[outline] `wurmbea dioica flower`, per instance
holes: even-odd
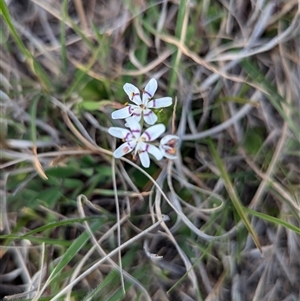
[[[142,90],[142,100],[141,98],[139,89],[130,83],[126,83],[123,88],[126,93],[131,101],[136,104],[131,104],[121,109],[117,110],[112,113],[112,119],[124,119],[132,116],[138,123],[142,117],[147,124],[151,125],[155,124],[158,118],[155,114],[151,109],[161,108],[170,106],[172,103],[172,97],[166,97],[155,99],[153,97],[157,89],[157,82],[153,77],[147,84],[144,90]]]
[[[130,130],[124,128],[116,127],[111,127],[108,129],[108,133],[113,136],[121,139],[125,142],[114,151],[114,157],[119,158],[130,152],[134,150],[134,158],[137,154],[139,156],[141,163],[146,168],[150,166],[150,161],[149,154],[153,155],[157,160],[161,160],[163,157],[163,155],[159,148],[149,143],[150,142],[158,138],[161,134],[165,132],[166,127],[162,124],[158,124],[150,127],[145,130],[143,134],[141,134],[141,126],[135,119],[129,118],[126,120]]]
[[[167,135],[161,139],[159,147],[164,157],[168,158],[169,159],[175,159],[177,158],[176,154],[179,137],[175,135]]]

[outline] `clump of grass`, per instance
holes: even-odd
[[[178,300],[296,300],[300,298],[299,283],[300,263],[299,140],[299,5],[297,1],[280,2],[266,1],[182,1],[177,2],[95,1],[66,1],[13,0],[0,2],[1,22],[0,92],[1,106],[1,164],[0,243],[0,298],[6,300]],[[142,88],[152,76],[159,81],[158,94],[171,96],[176,104],[172,109],[156,112],[161,123],[180,137],[177,160],[153,162],[149,169],[144,169],[129,156],[115,160],[112,155],[117,143],[107,132],[108,127],[124,125],[110,118],[111,111],[121,108],[128,99],[122,88],[127,81]]]

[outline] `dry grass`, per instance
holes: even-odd
[[[175,300],[293,301],[300,300],[299,280],[300,276],[300,158],[300,6],[299,1],[224,0],[220,1],[156,1],[8,0],[1,4],[1,54],[0,58],[1,154],[0,279],[0,297],[4,300]],[[153,162],[149,169],[144,169],[129,156],[119,160],[112,157],[117,141],[106,133],[111,125],[121,126],[124,122],[111,119],[110,114],[128,100],[121,86],[127,81],[141,87],[153,76],[159,83],[158,95],[171,96],[176,102],[176,107],[157,112],[160,121],[180,137],[177,160]]]

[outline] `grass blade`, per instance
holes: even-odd
[[[219,169],[221,177],[223,178],[225,185],[226,188],[232,202],[239,216],[245,225],[245,226],[252,237],[253,240],[255,244],[262,254],[262,249],[257,235],[251,224],[248,219],[244,210],[244,207],[241,202],[234,188],[223,162],[218,153],[212,141],[209,140],[209,147],[211,151],[213,157]]]

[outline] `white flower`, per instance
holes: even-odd
[[[111,127],[108,129],[108,133],[117,138],[123,139],[124,143],[120,146],[114,151],[114,157],[119,158],[130,152],[134,150],[134,157],[138,154],[139,157],[142,164],[146,168],[150,166],[150,161],[149,154],[153,155],[157,160],[161,160],[163,157],[163,155],[159,148],[154,145],[147,143],[154,140],[160,136],[161,134],[165,132],[165,126],[162,124],[158,124],[150,127],[145,130],[143,134],[141,134],[141,126],[135,119],[129,118],[125,121],[127,121],[130,130],[124,128],[116,127]]]
[[[153,77],[147,84],[144,90],[142,90],[142,100],[141,98],[139,89],[130,83],[126,83],[123,88],[126,93],[131,101],[136,104],[131,104],[121,109],[117,110],[112,113],[112,119],[122,119],[127,118],[131,116],[138,122],[141,120],[142,116],[147,124],[151,125],[155,124],[157,120],[157,116],[153,113],[151,109],[156,108],[161,108],[170,106],[172,103],[172,97],[165,97],[157,99],[152,99],[157,89],[157,82]]]
[[[177,148],[179,137],[175,135],[167,135],[161,139],[159,147],[161,151],[163,154],[163,156],[169,159],[175,159],[177,158],[176,151],[177,153]]]

